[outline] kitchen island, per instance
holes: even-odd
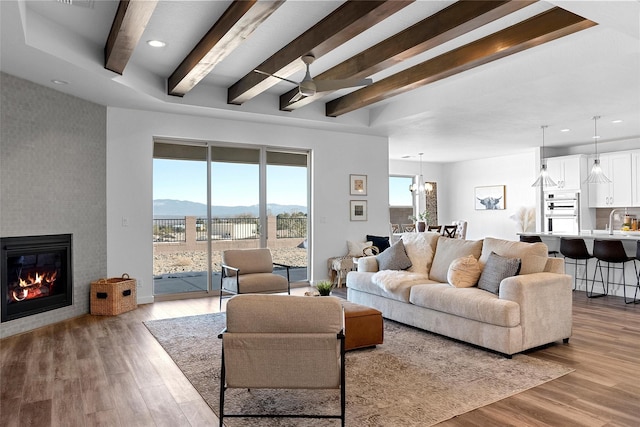
[[[594,240],[621,240],[627,254],[632,257],[636,256],[638,241],[640,241],[640,231],[628,231],[614,230],[612,235],[608,230],[587,230],[576,234],[548,232],[536,232],[518,233],[519,235],[532,236],[539,236],[548,247],[550,251],[560,251],[560,238],[583,238],[590,253],[592,253]],[[639,280],[634,267],[634,262],[626,263],[625,271],[627,287],[627,296],[632,295]],[[594,273],[595,265],[597,260],[594,258],[588,261],[587,271],[587,275],[589,290],[594,277]],[[623,296],[623,290],[621,285],[611,283],[609,290],[609,295]],[[617,283],[622,282],[622,273],[620,269],[611,270],[611,282]],[[602,287],[599,281],[601,276],[597,273],[594,292],[598,293],[602,291]],[[585,283],[581,280],[578,280],[577,287],[578,290],[586,291]],[[567,274],[574,275],[574,269],[572,265],[565,269]],[[584,277],[584,270],[579,266],[577,276],[580,278]],[[603,275],[606,281],[606,264],[603,265]],[[640,271],[640,261],[635,261],[636,265]]]

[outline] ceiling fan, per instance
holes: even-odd
[[[373,81],[371,78],[361,79],[354,78],[350,79],[322,80],[314,80],[311,76],[309,68],[316,58],[312,55],[308,54],[300,57],[306,66],[306,72],[305,76],[301,82],[296,82],[292,80],[265,72],[257,69],[253,70],[257,73],[277,78],[291,83],[298,86],[298,93],[289,101],[293,103],[305,97],[312,96],[319,92],[334,91],[347,88],[371,85]]]

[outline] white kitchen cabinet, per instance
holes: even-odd
[[[631,205],[632,201],[632,194],[631,185],[632,181],[631,160],[632,157],[630,152],[619,152],[617,153],[605,153],[600,155],[600,162],[602,170],[605,176],[609,178],[612,182],[604,184],[589,184],[589,207],[602,208],[626,207]],[[593,156],[589,160],[589,168],[593,163]]]
[[[640,150],[636,150],[631,152],[631,158],[632,166],[631,164],[632,178],[631,183],[632,197],[632,201],[631,205],[635,207],[640,207]]]
[[[559,190],[580,190],[582,181],[586,179],[585,162],[586,164],[585,155],[573,155],[569,156],[547,158],[547,168],[550,178],[555,181]]]

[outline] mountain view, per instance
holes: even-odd
[[[207,213],[207,205],[202,203],[187,201],[168,199],[159,199],[153,201],[153,214],[154,218],[165,218],[191,216],[206,217]],[[220,206],[212,205],[212,216],[217,217],[234,217],[240,215],[249,215],[258,217],[259,205],[245,206]],[[283,213],[302,212],[307,214],[307,206],[291,205],[267,204],[267,211],[272,215],[277,215]]]

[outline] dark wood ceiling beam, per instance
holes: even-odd
[[[352,78],[365,78],[471,31],[525,7],[537,2],[537,0],[517,1],[502,1],[488,0],[486,1],[459,1],[385,40],[358,54],[315,77],[314,80],[328,80]],[[280,110],[291,111],[306,105],[327,95],[332,92],[321,92],[313,96],[305,97],[294,103],[289,102],[298,93],[299,89],[295,88],[280,96]]]
[[[183,96],[192,89],[213,70],[213,68],[253,33],[258,26],[283,4],[284,0],[270,1],[246,0],[239,1],[235,0],[176,69],[168,79],[168,91],[169,95]]]
[[[596,25],[596,23],[557,7],[529,19],[476,41],[431,59],[381,80],[369,86],[326,103],[326,116],[336,117],[341,115],[426,85],[441,79],[466,71],[476,67]]]
[[[413,2],[415,0],[393,0],[367,1],[349,0],[286,46],[255,68],[259,70],[282,77],[288,77],[305,66],[300,59],[303,55],[311,53],[318,58],[371,27]],[[263,92],[281,81],[281,80],[252,71],[228,89],[228,104],[241,104]]]
[[[105,68],[120,74],[122,74],[150,19],[157,4],[157,0],[121,0],[118,7],[105,47]]]

